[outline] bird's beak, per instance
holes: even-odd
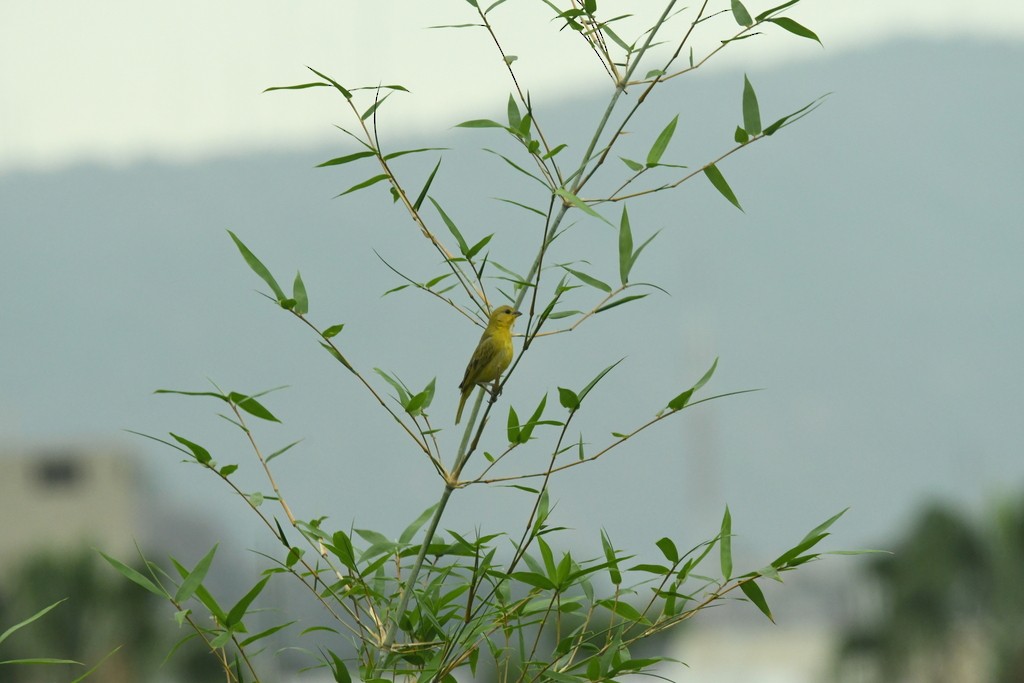
[[[514,311],[513,314],[514,317],[518,317],[522,315],[522,312],[518,311]]]

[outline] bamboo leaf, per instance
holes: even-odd
[[[170,433],[170,436],[190,450],[197,463],[207,465],[211,462],[212,457],[206,449],[199,445],[173,433]]]
[[[518,416],[513,406],[510,405],[507,421],[507,437],[510,444],[515,444],[520,442],[520,426]]]
[[[576,207],[588,214],[600,220],[609,225],[613,225],[576,195],[565,188],[557,188],[554,193],[561,197],[568,204]]]
[[[712,377],[717,367],[718,358],[716,358],[712,365],[697,383],[671,400],[668,404],[668,408],[672,410],[681,410],[688,404],[694,393],[706,384]]]
[[[746,75],[745,74],[742,101],[742,108],[745,131],[751,136],[757,136],[762,132],[758,101],[755,92]]]
[[[315,168],[320,168],[345,164],[363,158],[374,156],[376,152],[370,151],[362,151],[329,160],[315,166]]]
[[[487,119],[476,119],[459,123],[454,127],[473,128],[505,128],[505,126],[495,121]]]
[[[336,198],[364,189],[389,178],[387,174],[379,174],[361,182],[336,195]]]
[[[619,298],[596,309],[594,314],[600,313],[629,302],[647,297],[650,294],[643,294],[631,295]]]
[[[795,21],[787,17],[768,18],[768,20],[795,35],[816,41],[821,45],[821,41],[816,33]]]
[[[437,163],[428,178],[425,184],[413,205],[414,209],[418,212],[423,202],[441,164],[441,159],[439,158]]]
[[[170,599],[171,596],[162,588],[136,570],[126,565],[101,551],[98,551],[101,556],[119,572],[126,578],[152,593],[164,599]],[[30,619],[34,619],[46,613],[43,611]],[[0,637],[0,642],[9,634],[5,632],[4,636]],[[47,611],[60,603],[56,603],[46,610]]]
[[[454,223],[449,217],[436,200],[429,198],[432,203],[445,224],[456,239],[461,253],[464,257],[469,249],[468,245],[460,232]]]
[[[768,619],[774,623],[774,619],[762,591],[753,579],[740,583],[740,588],[749,600],[758,607],[758,608]]]
[[[241,241],[232,231],[228,230],[230,236],[236,245],[246,262],[250,267],[260,278],[264,280],[274,293],[277,301],[280,302],[286,298],[282,290],[273,277],[270,272],[264,265]]]
[[[600,280],[579,271],[569,268],[566,266],[560,266],[565,270],[570,273],[582,282],[588,285],[596,288],[607,293],[611,293],[612,289],[609,285]]]
[[[754,23],[749,13],[740,0],[731,0],[731,7],[733,15],[738,24],[745,27],[750,27]]]
[[[0,643],[4,642],[11,634],[42,617],[68,599],[68,597],[55,602],[48,606],[40,610],[33,615],[9,628],[0,635]],[[139,584],[163,597],[167,595],[161,591],[155,590],[155,586],[144,577],[140,577],[149,584],[149,587],[143,584]],[[117,568],[125,566],[105,555],[101,551],[101,554]],[[131,578],[126,573],[126,577]]]
[[[624,360],[624,357],[603,370],[589,383],[579,392],[578,399],[581,402],[597,383],[603,379],[611,370]]]
[[[436,510],[437,504],[429,507],[420,514],[402,533],[399,538],[399,544],[405,545],[411,542],[417,532],[426,522]]]
[[[179,587],[175,594],[174,600],[178,603],[183,603],[192,597],[201,585],[211,565],[218,546],[215,544],[205,556],[197,563],[195,567],[185,578]]]
[[[313,73],[327,81],[348,100],[352,99],[352,94],[346,89],[333,79],[312,68],[307,66]]]
[[[624,286],[628,281],[629,274],[633,261],[633,240],[627,210],[624,205],[620,221],[619,240],[618,248],[619,254],[620,280]]]
[[[295,312],[301,315],[308,313],[308,298],[304,283],[301,278],[301,275],[298,271],[293,286],[293,298],[296,303],[294,309]]]
[[[703,169],[707,178],[718,191],[732,204],[742,211],[743,210],[738,200],[725,179],[715,164],[711,163]]]
[[[662,131],[656,139],[648,153],[646,162],[646,166],[650,168],[658,165],[662,156],[671,140],[676,128],[678,121],[678,115],[676,115]]]
[[[731,539],[732,535],[731,526],[731,514],[727,505],[720,528],[720,560],[722,576],[725,581],[731,578],[733,567],[733,563],[731,547]]]
[[[764,11],[755,16],[757,21],[762,21],[771,15],[798,3],[801,0],[787,0],[786,2]]]
[[[234,627],[240,623],[254,600],[260,594],[271,577],[269,574],[255,584],[230,610],[227,616],[226,626],[230,628]]]

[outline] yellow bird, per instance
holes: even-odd
[[[459,386],[461,395],[455,422],[459,424],[465,403],[475,386],[498,380],[511,363],[513,356],[513,348],[511,332],[515,319],[522,314],[509,306],[504,304],[491,312],[487,326],[467,366],[464,377]]]

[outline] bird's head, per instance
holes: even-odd
[[[516,318],[522,314],[508,305],[503,305],[494,309],[491,313],[489,318],[488,327],[500,327],[511,328]]]

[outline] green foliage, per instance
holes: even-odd
[[[486,394],[481,391],[458,443],[447,441],[447,422],[434,420],[435,378],[405,382],[394,372],[342,354],[342,323],[319,324],[311,316],[307,287],[298,273],[289,298],[266,264],[233,232],[228,231],[244,262],[271,291],[267,297],[308,329],[361,389],[437,474],[440,497],[395,539],[371,529],[331,529],[324,518],[296,519],[275,480],[269,461],[296,446],[294,442],[265,455],[248,420],[257,417],[266,428],[280,421],[254,394],[217,390],[159,392],[220,401],[250,447],[270,490],[246,490],[232,477],[240,465],[219,465],[212,450],[179,434],[157,439],[220,479],[245,502],[281,546],[259,579],[248,578],[243,597],[225,608],[205,584],[215,547],[190,570],[172,559],[177,577],[148,564],[148,574],[106,558],[121,575],[172,604],[177,622],[214,652],[228,682],[261,680],[257,653],[269,637],[289,636],[294,648],[335,679],[448,681],[489,668],[500,680],[601,681],[648,671],[666,657],[637,657],[630,649],[672,629],[728,595],[742,596],[770,620],[773,615],[758,584],[820,557],[814,550],[838,515],[819,526],[763,569],[737,574],[732,549],[732,516],[727,508],[717,536],[696,545],[664,536],[647,553],[663,562],[637,562],[602,531],[600,557],[583,558],[553,544],[567,541],[557,523],[552,495],[553,475],[603,458],[640,433],[705,402],[744,391],[696,397],[716,372],[717,358],[699,380],[666,403],[651,403],[647,421],[596,446],[572,430],[575,417],[599,401],[614,402],[601,381],[625,359],[612,362],[582,385],[544,387],[535,408],[509,406],[498,452],[482,450],[501,389],[547,337],[576,330],[597,314],[621,315],[626,305],[648,305],[660,286],[632,279],[643,265],[640,257],[660,230],[643,227],[637,248],[627,204],[673,189],[702,173],[734,207],[741,204],[719,168],[730,155],[800,119],[821,103],[818,99],[762,128],[760,103],[748,78],[744,77],[738,128],[715,157],[691,160],[690,166],[665,161],[682,128],[677,114],[656,133],[640,131],[646,150],[639,161],[617,154],[642,105],[735,42],[757,36],[769,25],[817,41],[815,34],[779,13],[797,3],[793,0],[753,16],[739,0],[731,0],[730,9],[678,8],[669,0],[631,36],[626,34],[626,14],[606,13],[605,3],[544,1],[561,29],[575,33],[585,50],[596,56],[611,85],[606,108],[595,117],[586,148],[578,151],[547,126],[515,72],[516,57],[505,52],[491,19],[503,0],[484,6],[470,0],[472,22],[445,26],[450,29],[483,28],[496,45],[498,67],[512,78],[502,121],[477,117],[457,125],[468,133],[502,139],[504,152],[485,148],[501,168],[529,180],[520,194],[496,200],[524,210],[534,230],[521,230],[534,252],[526,263],[509,262],[491,234],[474,234],[439,197],[441,158],[428,173],[401,171],[404,156],[445,150],[434,147],[382,152],[377,121],[401,86],[349,87],[311,68],[320,80],[267,90],[334,89],[347,109],[358,148],[319,164],[346,174],[339,197],[384,186],[423,239],[426,275],[406,274],[377,255],[400,281],[386,293],[422,293],[447,307],[455,317],[482,323],[495,305],[509,301],[524,314],[517,360]],[[470,486],[509,486],[532,496],[530,514],[497,534],[440,529],[449,498]],[[269,583],[288,576],[323,608],[326,624],[295,633],[289,618],[253,635],[246,626]],[[715,26],[717,46],[695,57],[690,35]],[[532,469],[507,456],[521,450],[543,454],[548,465]],[[616,241],[615,253],[600,253],[598,233]],[[609,257],[617,261],[618,285],[602,266]],[[547,409],[552,388],[565,411]],[[616,153],[626,167],[605,163]],[[674,52],[655,49],[674,41]],[[511,473],[493,473],[503,463]]]
[[[949,672],[970,671],[979,679],[996,683],[1016,683],[1024,679],[1024,586],[1024,505],[1018,497],[997,502],[983,515],[969,515],[949,505],[937,502],[923,510],[894,544],[892,554],[875,554],[866,565],[868,579],[863,588],[871,597],[872,610],[861,613],[842,635],[835,680],[871,683],[898,680],[950,680]]]

